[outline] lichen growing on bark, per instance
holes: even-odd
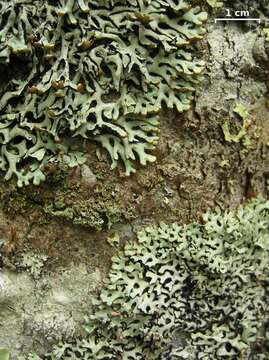
[[[95,303],[95,312],[86,322],[87,337],[74,343],[63,343],[55,347],[53,351],[44,358],[49,359],[124,359],[128,360],[151,359],[185,359],[189,360],[204,359],[210,360],[225,359],[266,359],[266,353],[253,353],[253,346],[260,335],[259,342],[265,335],[261,333],[266,320],[264,316],[268,310],[268,285],[269,241],[269,203],[259,198],[243,208],[233,211],[207,213],[203,217],[203,223],[194,223],[183,226],[162,224],[158,227],[148,227],[138,232],[138,241],[127,244],[124,251],[113,258],[109,278]]]
[[[197,78],[205,63],[193,59],[190,45],[204,36],[203,24],[207,14],[189,1],[137,0],[121,1],[67,0],[26,2],[18,0],[6,1],[0,0],[0,75],[4,80],[0,92],[0,168],[5,174],[6,181],[13,176],[17,177],[19,187],[32,182],[38,184],[45,179],[45,164],[63,161],[74,167],[86,161],[79,152],[70,152],[70,138],[78,136],[98,142],[109,153],[113,169],[120,160],[124,163],[127,175],[135,171],[133,163],[136,159],[143,165],[156,159],[151,153],[158,139],[159,125],[157,114],[163,105],[183,111],[189,108]]]

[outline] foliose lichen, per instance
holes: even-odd
[[[202,38],[205,33],[203,25],[207,15],[191,1],[179,0],[62,0],[10,1],[0,0],[0,77],[2,84],[0,91],[0,168],[5,174],[5,179],[17,177],[18,185],[39,184],[45,177],[44,167],[49,163],[64,161],[73,167],[86,161],[80,152],[70,152],[70,139],[78,136],[98,142],[109,153],[113,169],[120,160],[124,163],[127,175],[135,171],[133,163],[136,159],[143,165],[156,159],[151,153],[158,139],[159,125],[157,115],[163,105],[183,111],[189,108],[197,79],[204,66],[203,61],[194,60],[190,49],[193,42]]]
[[[194,223],[184,226],[162,224],[158,227],[147,227],[138,233],[138,241],[127,244],[123,253],[119,254],[112,259],[112,266],[108,280],[95,303],[95,313],[86,321],[87,338],[71,343],[63,343],[55,347],[53,351],[44,358],[49,359],[124,359],[129,360],[186,359],[191,360],[204,359],[208,360],[227,359],[268,359],[268,352],[260,345],[269,333],[265,325],[268,312],[269,217],[269,202],[259,199],[236,211],[208,213],[203,216],[203,223]]]
[[[24,252],[21,257],[21,258],[18,262],[18,266],[24,269],[30,273],[33,278],[37,279],[39,278],[45,263],[47,259],[47,256],[41,253],[31,251],[29,252]]]

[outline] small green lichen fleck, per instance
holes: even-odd
[[[269,41],[269,28],[264,28],[263,30],[265,37],[265,39],[268,43]]]
[[[222,128],[225,140],[230,143],[238,143],[242,144],[243,148],[240,154],[246,153],[254,146],[257,139],[259,138],[260,128],[253,124],[253,119],[250,117],[248,109],[242,104],[237,104],[233,111],[233,112],[237,114],[242,121],[242,125],[237,133],[231,133],[229,121],[226,120],[222,126]],[[250,130],[252,126],[252,132]]]

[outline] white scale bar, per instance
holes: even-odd
[[[228,18],[217,18],[215,19],[215,23],[217,23],[219,21],[259,21],[257,22],[261,23],[261,19],[257,18],[232,18],[226,17]]]

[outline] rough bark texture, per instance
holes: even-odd
[[[111,255],[131,237],[136,229],[146,224],[160,221],[186,223],[199,217],[202,212],[210,208],[233,208],[259,194],[268,196],[267,181],[269,174],[269,125],[268,96],[269,44],[265,41],[261,26],[250,27],[240,23],[214,24],[215,13],[211,13],[208,25],[208,36],[197,45],[197,54],[208,62],[203,81],[197,90],[192,110],[182,115],[164,110],[162,115],[161,138],[156,151],[157,161],[151,165],[139,169],[136,174],[126,178],[121,170],[110,170],[106,158],[96,159],[94,145],[84,144],[88,154],[87,165],[71,172],[64,169],[51,169],[47,181],[39,187],[29,187],[18,190],[13,183],[0,182],[0,235],[1,243],[0,266],[0,345],[11,349],[12,359],[16,359],[20,353],[32,350],[39,352],[47,351],[58,340],[80,334],[84,313],[90,311],[88,298],[98,290],[109,268]],[[244,105],[249,111],[250,123],[245,134],[238,142],[226,141],[223,126],[227,121],[231,134],[237,134],[242,126],[242,120],[232,111],[238,103]],[[120,239],[116,247],[112,247],[107,240],[108,236]]]

